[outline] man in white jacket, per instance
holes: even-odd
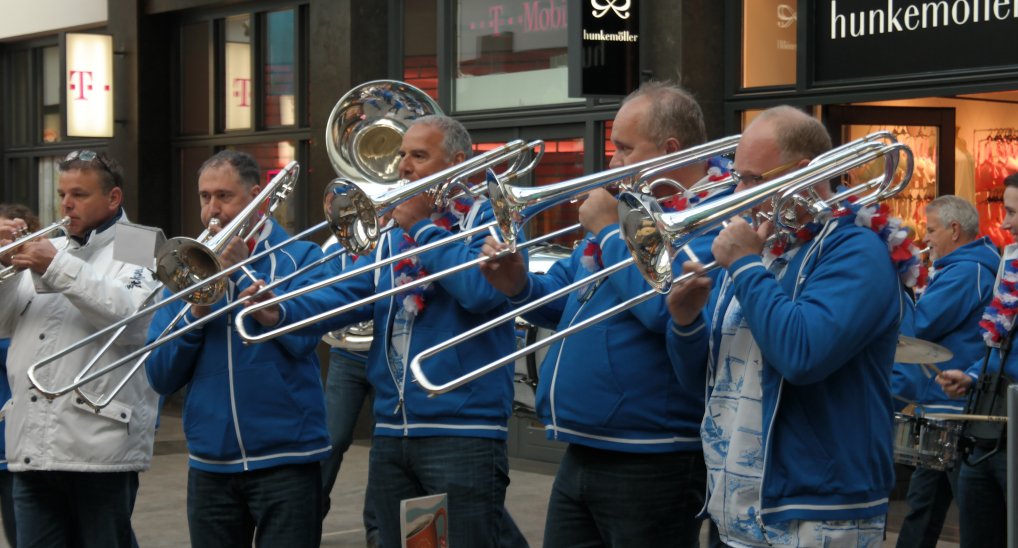
[[[116,547],[132,545],[131,515],[138,486],[138,472],[150,467],[158,399],[144,375],[136,375],[108,406],[97,413],[74,394],[50,400],[38,393],[28,381],[27,370],[32,364],[135,312],[156,284],[143,268],[113,260],[113,244],[117,222],[127,219],[121,207],[123,175],[117,163],[101,153],[85,150],[72,152],[59,165],[58,191],[62,215],[70,218],[68,238],[40,239],[23,245],[2,261],[23,271],[0,285],[0,337],[11,337],[7,367],[13,397],[4,405],[8,465],[12,473],[19,546],[63,546]],[[66,386],[99,349],[102,341],[81,348],[39,369],[38,380],[45,387]],[[122,357],[144,343],[148,320],[144,319],[132,323],[99,363],[100,367]],[[83,387],[83,393],[95,398],[109,391],[125,374],[116,372]],[[11,242],[23,220],[0,221],[0,244]]]

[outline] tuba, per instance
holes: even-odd
[[[382,185],[394,185],[399,181],[398,165],[400,160],[398,152],[409,125],[414,119],[431,114],[441,114],[441,109],[430,96],[412,85],[392,80],[376,80],[355,87],[341,97],[330,113],[326,131],[326,147],[331,164],[339,177]],[[327,344],[350,351],[365,352],[371,344],[373,328],[372,321],[365,321],[344,328],[322,337]],[[323,245],[323,249],[337,240],[334,234]],[[331,207],[331,202],[325,204],[327,215]]]

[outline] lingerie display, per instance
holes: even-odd
[[[975,131],[975,187],[976,205],[980,215],[980,233],[986,235],[1000,248],[1014,242],[1009,233],[999,227],[1004,215],[1003,194],[1003,180],[1008,176],[1018,172],[1018,128],[995,128]]]

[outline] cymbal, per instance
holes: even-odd
[[[939,363],[947,361],[953,358],[953,354],[949,349],[931,342],[911,337],[899,335],[897,346],[894,359],[897,362],[926,364]]]

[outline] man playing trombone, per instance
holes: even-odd
[[[705,471],[698,427],[703,411],[702,390],[684,391],[675,378],[665,352],[665,329],[669,316],[661,296],[579,332],[551,346],[541,366],[536,404],[549,438],[569,442],[554,482],[548,508],[544,541],[546,547],[597,546],[696,546],[701,522],[696,517],[703,503]],[[606,190],[593,190],[578,210],[587,238],[568,258],[561,259],[544,275],[528,274],[518,254],[481,264],[489,282],[517,305],[534,300],[630,257],[626,246],[619,234],[617,202]],[[645,84],[626,98],[615,118],[611,138],[617,150],[611,161],[612,168],[630,165],[704,143],[706,134],[700,107],[688,93],[675,86],[654,82]],[[562,330],[650,289],[637,269],[632,266],[523,316],[540,326]],[[708,179],[706,163],[684,166],[669,175],[688,188]],[[482,251],[490,257],[506,247],[490,237]]]
[[[375,425],[370,456],[368,486],[383,546],[401,546],[400,503],[403,499],[447,492],[450,546],[486,547],[499,545],[503,520],[515,536],[515,525],[504,518],[504,495],[509,482],[506,443],[513,391],[511,371],[507,369],[441,397],[431,398],[415,383],[408,364],[418,352],[508,310],[506,298],[491,288],[474,268],[337,316],[299,332],[313,330],[319,335],[367,318],[374,321],[375,331],[368,358],[367,376],[375,391],[374,409]],[[294,323],[471,260],[480,252],[484,237],[476,235],[465,242],[461,240],[361,274],[261,311],[282,316],[285,323]],[[494,220],[490,204],[485,198],[462,197],[437,211],[431,194],[423,192],[397,205],[390,214],[397,227],[385,234],[374,251],[359,257],[352,267],[361,268]],[[414,182],[462,162],[471,154],[470,136],[460,123],[446,116],[430,115],[414,120],[401,141],[399,170],[402,178]],[[453,377],[477,364],[503,356],[515,349],[513,326],[508,324],[487,334],[465,349],[440,353],[436,368]],[[334,274],[339,274],[338,261],[333,261]]]
[[[886,243],[857,216],[847,212],[822,225],[808,224],[800,231],[780,239],[767,239],[773,223],[765,222],[756,230],[740,218],[732,219],[713,242],[713,255],[726,272],[718,284],[702,277],[676,283],[667,300],[673,321],[668,334],[669,352],[680,380],[692,390],[708,390],[701,432],[708,473],[707,511],[718,526],[722,540],[737,546],[873,546],[881,544],[889,494],[894,482],[892,455],[890,374],[902,310],[901,293]],[[800,167],[831,148],[830,138],[820,122],[792,107],[777,107],[760,114],[743,133],[735,156],[736,194]],[[814,187],[821,197],[831,196],[826,178]],[[700,266],[686,262],[686,271],[703,271]],[[784,216],[793,212],[771,212],[765,205],[760,211]]]
[[[330,442],[326,428],[323,392],[315,349],[319,338],[312,335],[288,335],[259,346],[244,345],[232,328],[232,317],[219,316],[200,327],[156,348],[146,362],[146,371],[154,389],[167,396],[187,386],[183,426],[189,449],[187,512],[191,544],[196,547],[251,546],[252,538],[258,546],[318,547],[321,535],[321,495],[319,462],[329,454]],[[200,167],[198,185],[202,222],[215,234],[217,224],[227,231],[252,220],[237,218],[261,191],[260,171],[254,158],[247,154],[225,149],[210,158]],[[281,279],[322,257],[320,247],[308,242],[293,242],[248,264],[258,282],[253,282],[242,269],[231,274],[227,296],[211,306],[192,306],[176,327],[195,322],[232,301],[252,294],[266,282]],[[219,256],[224,269],[288,238],[283,228],[271,219],[248,242],[235,235]],[[157,338],[186,303],[178,302],[158,310],[150,328],[150,339]],[[295,276],[280,288],[290,291],[310,280],[310,276]],[[256,313],[254,320],[265,321]]]
[[[123,175],[118,163],[101,153],[83,150],[72,152],[59,165],[58,192],[62,214],[67,217],[66,236],[54,240],[37,239],[19,246],[11,259],[0,259],[22,271],[0,284],[0,337],[11,337],[7,368],[12,395],[4,407],[9,468],[13,473],[18,546],[130,547],[133,540],[130,519],[138,486],[138,472],[148,469],[152,455],[157,396],[143,377],[133,378],[112,402],[98,413],[76,395],[48,400],[33,390],[27,373],[30,365],[137,311],[156,283],[142,268],[113,259],[113,244],[118,221],[127,219],[121,207]],[[92,343],[54,362],[39,373],[39,379],[56,385],[71,382],[85,361],[100,351],[100,343]],[[108,364],[143,343],[147,321],[134,323],[101,359]],[[0,220],[0,245],[11,243],[24,220]],[[94,397],[111,387],[111,379],[100,379],[81,388],[84,396]]]

